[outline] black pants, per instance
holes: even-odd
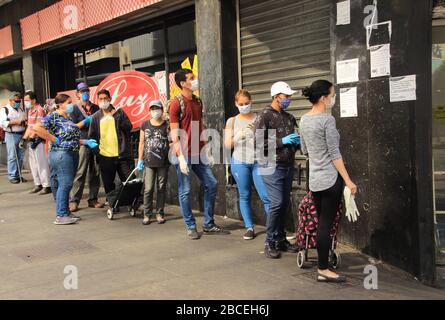
[[[321,270],[326,270],[329,266],[329,251],[331,247],[332,241],[330,234],[342,196],[344,185],[344,181],[339,174],[338,177],[334,185],[329,189],[317,192],[312,192],[319,219],[317,234],[318,267]]]
[[[105,191],[106,195],[115,189],[115,184],[116,172],[118,175],[120,180],[123,182],[126,180],[131,172],[135,167],[134,161],[131,159],[120,159],[116,157],[105,157],[99,155],[98,157],[100,172],[104,186]]]

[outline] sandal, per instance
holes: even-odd
[[[142,222],[143,225],[147,225],[151,224],[151,218],[148,216],[144,215],[144,218]]]
[[[162,215],[161,214],[157,214],[156,216],[157,220],[157,223],[160,224],[164,224],[166,221]]]

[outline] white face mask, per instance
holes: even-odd
[[[334,95],[330,102],[327,106],[327,109],[331,109],[335,106],[336,100],[336,95]]]
[[[240,113],[243,114],[247,114],[251,112],[251,104],[250,104],[243,106],[239,106],[237,105],[238,108]]]
[[[32,108],[32,104],[31,101],[24,101],[25,107],[28,109]]]
[[[99,102],[99,107],[102,109],[108,109],[110,105],[110,102],[109,101],[105,101],[103,102]]]
[[[158,109],[156,110],[150,110],[150,112],[152,119],[158,120],[156,119],[158,119],[162,116],[163,112],[162,110]]]
[[[194,79],[196,80],[191,81],[191,85],[190,89],[191,91],[195,91],[199,89],[199,83],[198,79]]]

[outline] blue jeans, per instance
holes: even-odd
[[[25,150],[18,147],[20,140],[22,139],[23,133],[17,134],[6,132],[5,137],[7,152],[8,174],[9,180],[15,179],[19,180],[19,168],[17,164],[16,153],[17,155],[19,164],[21,169],[23,165],[23,162],[25,154]]]
[[[254,226],[252,218],[251,197],[251,192],[252,182],[254,184],[259,196],[262,201],[266,215],[269,210],[269,200],[262,177],[259,173],[259,165],[256,163],[252,164],[244,163],[233,158],[231,162],[231,172],[236,182],[239,194],[240,202],[240,209],[246,228],[253,228]]]
[[[79,152],[55,150],[49,152],[49,161],[51,169],[51,187],[56,204],[56,216],[62,217],[70,215],[69,206],[69,197],[78,166],[79,156]]]
[[[189,196],[191,189],[191,175],[192,171],[197,175],[204,188],[204,228],[211,227],[214,223],[214,208],[217,191],[217,181],[209,165],[202,164],[200,160],[198,164],[189,164],[191,163],[190,159],[187,159],[189,166],[189,175],[185,175],[180,171],[179,164],[175,165],[178,178],[178,182],[179,202],[186,227],[190,230],[196,229],[196,220],[192,213]],[[196,160],[192,163],[198,162]]]
[[[266,243],[269,243],[286,239],[286,236],[284,228],[285,217],[290,203],[290,193],[291,193],[294,170],[293,165],[283,165],[277,164],[273,173],[269,175],[263,175],[263,180],[266,188],[270,203],[267,219],[267,230]]]

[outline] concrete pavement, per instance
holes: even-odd
[[[52,224],[54,217],[54,203],[51,196],[29,195],[25,192],[32,188],[32,183],[14,185],[8,184],[4,166],[0,169],[0,299],[212,299],[430,299],[445,299],[445,291],[424,286],[402,271],[377,262],[378,276],[378,290],[366,290],[363,285],[365,265],[369,264],[369,258],[345,246],[341,246],[343,268],[339,270],[350,277],[348,283],[341,285],[315,283],[315,267],[301,270],[296,267],[296,254],[285,254],[281,260],[268,260],[263,256],[264,228],[258,228],[259,236],[253,241],[242,240],[243,229],[241,222],[217,217],[217,223],[231,230],[232,234],[228,236],[204,236],[198,241],[188,241],[179,208],[171,206],[166,209],[168,222],[163,225],[153,224],[143,227],[140,217],[131,217],[125,212],[118,215],[114,221],[107,220],[104,209],[85,209],[85,201],[81,205],[82,210],[77,213],[83,218],[78,224],[69,226],[56,226]],[[65,278],[74,274],[64,272],[66,266],[75,266],[78,273],[78,289],[66,290],[64,286]],[[198,225],[201,230],[203,218],[198,216]],[[25,177],[32,181],[30,174],[26,172]]]

